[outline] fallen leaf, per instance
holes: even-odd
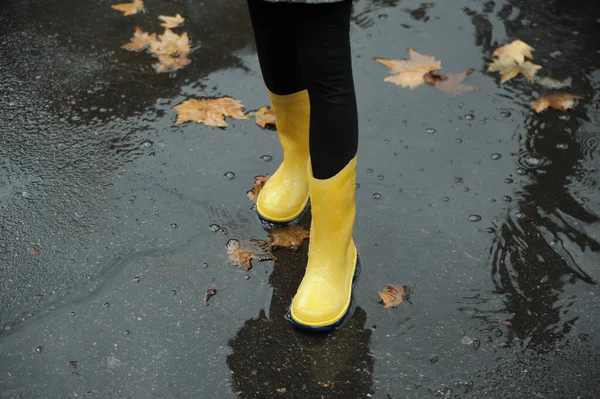
[[[120,47],[130,51],[138,52],[143,50],[149,46],[152,42],[156,41],[156,33],[149,34],[149,33],[144,31],[138,27],[136,27],[135,32],[133,36],[130,40],[130,42]]]
[[[36,248],[35,247],[31,247],[29,251],[30,255],[35,256],[40,255],[40,251]]]
[[[154,66],[157,73],[172,72],[182,68],[192,61],[184,55],[175,56],[167,55],[158,55],[158,62]]]
[[[513,59],[496,59],[488,68],[487,72],[500,72],[501,76],[501,84],[521,74],[526,77],[529,81],[533,82],[537,71],[542,68],[541,66],[527,61],[521,64],[516,63]]]
[[[255,116],[256,120],[256,124],[263,128],[266,128],[266,125],[275,125],[276,123],[275,114],[273,110],[266,106],[262,106],[256,113]]]
[[[77,368],[79,364],[78,361],[69,361],[69,365],[74,368]]]
[[[539,77],[535,76],[533,82],[544,87],[544,88],[556,90],[557,89],[561,89],[566,87],[570,87],[572,84],[572,78],[568,77],[562,81],[548,77]]]
[[[310,237],[310,232],[306,230],[301,226],[295,225],[296,226],[291,226],[273,229],[269,231],[269,238],[266,246],[271,249],[280,248],[288,248],[293,250],[297,250],[305,240]]]
[[[211,284],[211,286],[207,291],[206,295],[205,296],[205,306],[209,306],[209,299],[213,296],[217,294],[217,289],[216,291],[214,280]]]
[[[248,197],[252,200],[254,201],[270,177],[268,174],[263,176],[264,175],[255,176],[254,179],[254,185],[252,189],[247,192]]]
[[[186,55],[191,51],[189,36],[185,31],[182,35],[178,35],[169,29],[165,29],[164,33],[158,36],[158,39],[154,41],[150,44],[149,52],[156,55]]]
[[[124,17],[125,16],[129,16],[137,14],[140,11],[144,9],[144,4],[142,0],[135,0],[131,3],[122,3],[110,6],[114,9],[123,12]]]
[[[229,97],[223,97],[216,99],[189,99],[184,101],[173,108],[178,114],[175,124],[180,124],[189,121],[193,121],[199,123],[203,123],[209,126],[215,126],[224,127],[229,125],[224,119],[227,116],[240,120],[248,119],[243,112],[243,106],[240,101]]]
[[[475,70],[469,69],[464,72],[456,74],[448,74],[447,79],[442,80],[435,86],[441,91],[448,95],[455,96],[461,95],[468,92],[473,90],[475,88],[472,86],[460,83]]]
[[[439,75],[432,72],[427,73],[423,76],[425,83],[435,86],[448,79],[448,77],[443,75]]]
[[[403,87],[409,87],[412,89],[424,83],[425,81],[424,77],[427,73],[441,69],[441,61],[437,61],[434,57],[420,54],[413,49],[409,49],[410,60],[392,60],[380,58],[376,59],[379,62],[389,67],[394,76],[390,76],[384,79],[384,81],[394,83]]]
[[[401,286],[397,285],[388,285],[385,291],[377,291],[382,300],[384,304],[384,308],[395,308],[407,298],[408,294],[408,289],[406,285]]]
[[[537,113],[539,113],[550,107],[554,108],[558,110],[564,111],[575,108],[576,101],[583,98],[582,96],[567,93],[565,92],[552,92],[542,94],[539,99],[531,104],[531,108]]]
[[[507,60],[511,59],[520,64],[524,63],[525,58],[533,59],[532,52],[534,49],[526,43],[520,40],[516,40],[506,45],[502,46],[498,48],[494,51],[493,56],[498,58]]]
[[[166,28],[175,28],[183,24],[185,20],[179,13],[174,17],[166,16],[161,14],[158,18],[164,22],[159,25]]]
[[[259,251],[264,251],[264,246],[259,245],[255,242],[250,242],[242,244],[239,240],[231,239],[226,244],[229,261],[235,264],[239,267],[243,267],[244,269],[249,270],[252,268],[252,261],[255,260],[259,261],[276,260],[277,258],[272,254],[263,252],[258,254]]]

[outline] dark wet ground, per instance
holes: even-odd
[[[600,204],[599,171],[600,7],[593,2],[525,0],[436,2],[359,0],[356,4],[352,31],[356,80],[361,114],[361,140],[356,234],[364,271],[357,289],[358,309],[349,327],[328,335],[307,335],[290,328],[282,318],[301,278],[307,247],[295,252],[277,251],[278,261],[260,263],[247,273],[226,262],[226,240],[267,237],[254,219],[246,193],[256,175],[274,171],[281,157],[275,135],[247,121],[233,121],[225,130],[190,124],[175,126],[172,107],[188,96],[234,95],[251,111],[266,104],[244,1],[146,0],[149,13],[126,18],[109,8],[110,2],[6,0],[0,7],[0,307],[0,398],[219,398],[223,397],[374,398],[600,398],[599,297]],[[495,47],[517,38],[534,46],[537,61],[555,78],[573,77],[572,92],[585,97],[574,111],[535,114],[527,107],[537,90],[521,78],[500,86],[497,77],[483,72]],[[156,15],[180,12],[188,19],[185,29],[200,47],[192,55],[192,65],[174,75],[156,75],[149,57],[120,50],[136,26],[157,30]],[[468,81],[477,90],[455,99],[429,87],[407,90],[382,81],[389,71],[374,61],[375,57],[404,58],[408,46],[442,60],[445,73],[475,68]],[[411,302],[390,311],[378,303],[377,290],[388,284],[407,284],[412,290]],[[218,294],[204,307],[204,295],[214,280]],[[275,158],[268,164],[260,158],[267,153]],[[209,229],[216,222],[227,234]]]

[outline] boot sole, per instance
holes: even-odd
[[[293,325],[293,326],[303,330],[318,332],[327,332],[344,327],[351,319],[355,310],[356,304],[354,293],[361,271],[361,263],[360,258],[357,253],[357,258],[354,276],[353,277],[351,292],[351,300],[348,308],[342,317],[336,322],[328,326],[315,327],[302,324],[294,320],[291,315],[289,308],[284,318]]]
[[[298,224],[302,218],[306,213],[310,207],[310,199],[309,199],[304,209],[300,214],[300,215],[290,221],[280,222],[270,220],[260,215],[257,209],[256,214],[258,219],[263,228],[268,229],[268,230],[278,228],[287,227]]]

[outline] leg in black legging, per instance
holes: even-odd
[[[278,3],[271,3],[261,0],[248,0],[250,15],[255,37],[259,61],[265,84],[270,91],[278,95],[286,95],[305,90],[297,56],[297,50],[294,31],[292,25],[293,11],[292,4]]]
[[[350,41],[349,34],[352,0],[346,0],[342,2],[327,4],[295,4],[294,21],[298,58],[310,98],[311,108],[310,133],[310,152],[314,178],[326,179],[338,174],[356,154],[358,146],[358,123],[356,99],[352,70]]]

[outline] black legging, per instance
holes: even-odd
[[[260,0],[248,0],[251,18],[255,36],[258,56],[265,84],[270,91],[281,96],[307,89],[311,105],[310,132],[310,153],[314,176],[319,179],[327,179],[337,174],[356,155],[358,144],[358,122],[356,100],[352,71],[349,32],[352,0],[323,4],[273,3]]]

